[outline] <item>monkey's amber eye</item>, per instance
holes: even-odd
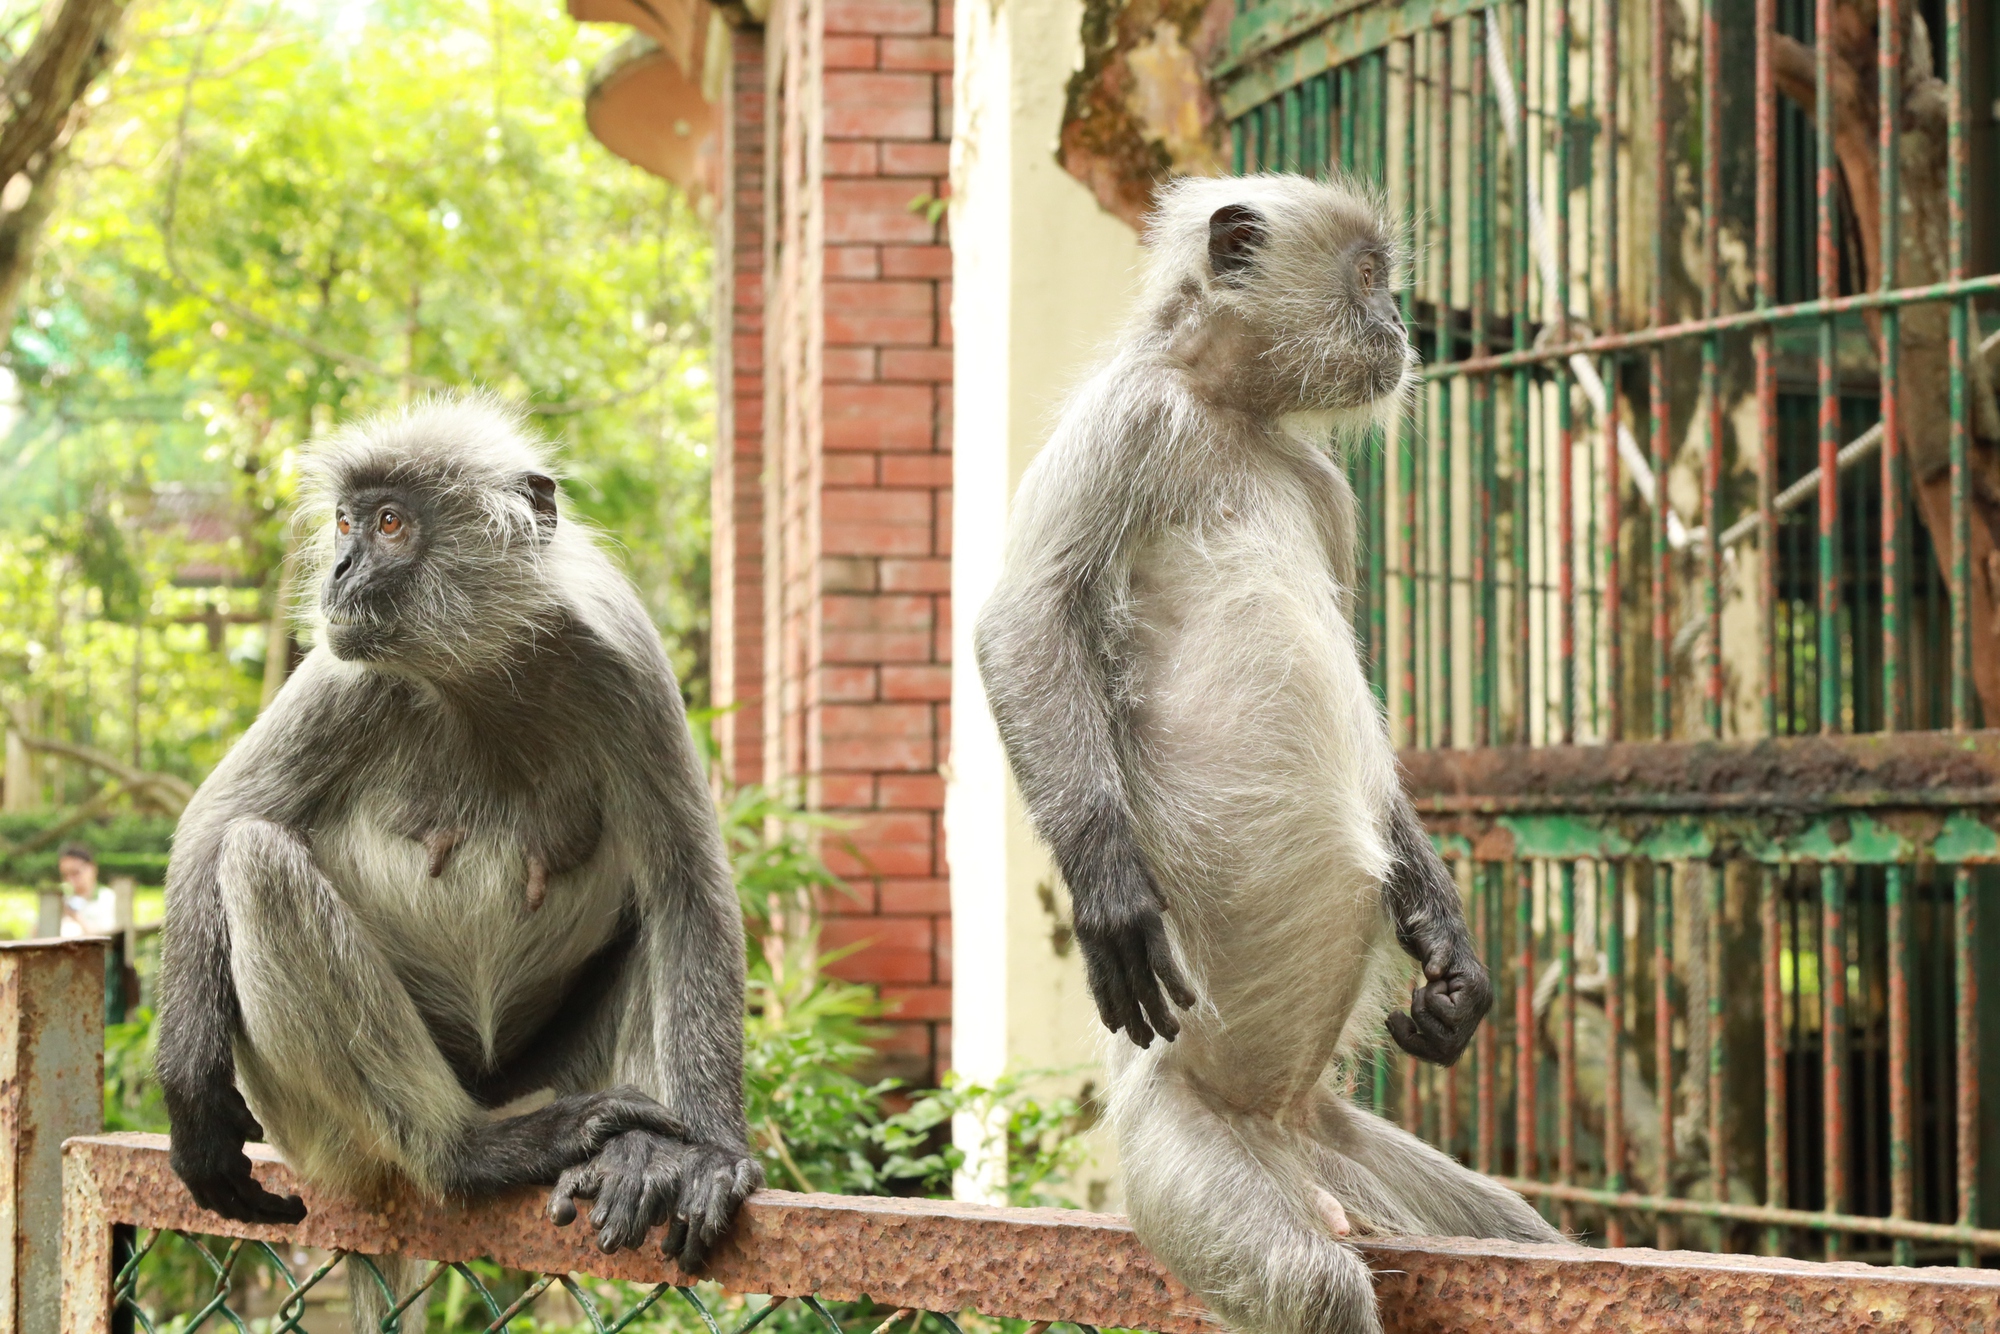
[[[1364,259],[1357,265],[1357,274],[1361,287],[1365,290],[1371,290],[1375,285],[1377,274],[1377,263],[1372,259]]]
[[[343,514],[338,517],[337,522],[337,530],[342,535],[347,535],[350,531],[351,527],[349,519]]]
[[[378,523],[378,531],[385,536],[395,536],[400,532],[403,526],[403,522],[399,515],[393,510],[383,510]]]

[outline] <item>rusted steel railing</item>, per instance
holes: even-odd
[[[714,1314],[684,1276],[650,1249],[603,1256],[581,1228],[558,1229],[546,1219],[538,1191],[464,1208],[406,1199],[381,1212],[314,1195],[268,1147],[251,1146],[254,1170],[267,1189],[305,1196],[309,1217],[294,1228],[240,1226],[197,1207],[170,1169],[165,1136],[80,1134],[57,1146],[63,1131],[97,1126],[100,1113],[103,941],[33,941],[0,946],[0,1287],[0,1334],[112,1334],[123,1308],[149,1329],[154,1318],[193,1317],[192,1328],[225,1328],[235,1282],[251,1264],[274,1266],[285,1285],[269,1328],[298,1331],[314,1290],[343,1262],[350,1281],[370,1282],[368,1256],[405,1255],[432,1259],[425,1284],[455,1273],[490,1298],[465,1265],[480,1258],[541,1276],[514,1302],[488,1305],[489,1329],[502,1330],[552,1286],[568,1288],[591,1328],[615,1331],[667,1299],[687,1304],[707,1323]],[[754,1197],[703,1277],[734,1293],[800,1301],[831,1334],[839,1322],[823,1303],[870,1299],[880,1312],[927,1313],[950,1334],[962,1312],[1039,1322],[1205,1334],[1219,1323],[1142,1249],[1123,1218],[1075,1211],[1006,1209],[951,1202],[764,1192]],[[1357,1243],[1373,1269],[1386,1328],[1396,1334],[1507,1331],[1839,1334],[1872,1328],[1948,1331],[2000,1328],[2000,1270],[1889,1268],[1664,1251],[1525,1246],[1460,1239],[1383,1238]],[[193,1294],[186,1309],[167,1310],[147,1286],[147,1254],[172,1236],[225,1239],[208,1251],[214,1291]],[[578,1277],[635,1283],[623,1312],[601,1310]],[[329,1253],[300,1274],[287,1265],[296,1246]],[[770,1300],[739,1308],[752,1326],[778,1308]]]
[[[1847,1334],[1860,1329],[1969,1330],[2000,1327],[2000,1271],[1901,1269],[1765,1258],[1440,1239],[1380,1239],[1358,1244],[1374,1270],[1386,1328],[1399,1334],[1671,1331],[1746,1334]],[[844,1301],[868,1296],[880,1307],[952,1317],[970,1310],[992,1317],[1205,1334],[1220,1324],[1139,1246],[1124,1218],[1076,1211],[998,1208],[962,1203],[763,1192],[751,1199],[705,1276],[736,1292]],[[544,1275],[588,1274],[655,1286],[655,1296],[691,1281],[649,1248],[605,1256],[575,1230],[553,1227],[532,1191],[471,1208],[408,1203],[383,1214],[303,1192],[310,1212],[303,1224],[289,1228],[236,1225],[197,1208],[170,1171],[164,1136],[114,1135],[72,1139],[65,1147],[64,1334],[110,1334],[115,1223],[363,1254],[422,1254],[444,1266],[481,1257]],[[300,1189],[287,1167],[266,1149],[252,1149],[254,1170],[265,1187],[283,1193]]]
[[[61,1145],[67,1137],[102,1126],[105,942],[100,939],[0,942],[0,1334],[42,1334],[56,1326],[60,1278],[57,1245],[61,1221]]]

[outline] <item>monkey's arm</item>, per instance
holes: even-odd
[[[629,1132],[559,1179],[551,1199],[551,1216],[561,1225],[575,1218],[577,1198],[595,1198],[591,1221],[606,1249],[638,1244],[650,1226],[667,1223],[661,1247],[689,1271],[699,1268],[747,1195],[763,1183],[761,1167],[748,1150],[742,1091],[745,946],[739,902],[719,835],[710,795],[688,736],[677,693],[661,659],[659,688],[647,683],[625,773],[644,774],[633,824],[642,841],[635,880],[638,934],[599,1026],[611,1031],[613,1076],[653,1094],[688,1131],[683,1138]]]
[[[1493,1002],[1490,979],[1471,938],[1454,878],[1436,851],[1412,804],[1398,791],[1389,833],[1395,864],[1385,886],[1385,898],[1401,947],[1422,965],[1426,982],[1413,993],[1410,1013],[1391,1012],[1386,1023],[1391,1037],[1408,1053],[1440,1065],[1455,1064]]]
[[[1076,939],[1084,955],[1088,984],[1104,1025],[1146,1048],[1156,1032],[1171,1042],[1180,1028],[1169,1001],[1187,1008],[1197,1000],[1171,950],[1163,917],[1164,901],[1139,843],[1117,750],[1104,611],[1097,594],[1115,521],[1080,510],[1066,514],[1025,516],[1025,527],[1044,528],[1042,539],[1010,552],[1008,578],[980,613],[975,639],[980,674],[1007,756],[1038,832],[1050,846],[1070,894]]]

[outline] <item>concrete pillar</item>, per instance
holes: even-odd
[[[1023,470],[1043,443],[1062,395],[1083,376],[1125,314],[1136,285],[1137,237],[1059,166],[1055,158],[1067,80],[1081,64],[1080,0],[959,0],[956,21],[951,229],[955,286],[952,310],[956,355],[953,557],[953,722],[946,813],[956,951],[953,1001],[954,1067],[967,1078],[987,1082],[1010,1070],[1061,1069],[1058,1084],[1075,1093],[1093,1080],[1099,1026],[1067,928],[1066,897],[1025,817],[980,688],[971,645],[975,616],[998,577],[1009,503]],[[969,1157],[961,1197],[994,1199],[1004,1186],[1004,1168],[989,1128],[963,1117],[955,1136]],[[1115,1206],[1115,1167],[1108,1142],[1097,1142],[1093,1164],[1074,1185],[1079,1204]]]

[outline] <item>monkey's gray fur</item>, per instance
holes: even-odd
[[[669,664],[636,594],[559,501],[548,457],[512,417],[484,398],[443,398],[351,428],[309,457],[312,567],[321,573],[318,645],[199,791],[180,822],[168,876],[158,1064],[173,1131],[173,1166],[202,1205],[240,1221],[297,1221],[303,1206],[252,1181],[242,1144],[266,1134],[309,1185],[374,1204],[399,1188],[462,1198],[529,1184],[555,1185],[551,1214],[566,1224],[579,1197],[597,1200],[591,1221],[605,1249],[639,1245],[651,1225],[667,1222],[663,1249],[696,1268],[762,1174],[747,1150],[741,1096],[743,928],[714,813]]]
[[[1109,1030],[1110,1104],[1132,1220],[1143,1242],[1230,1322],[1261,1334],[1370,1334],[1379,1329],[1367,1267],[1341,1239],[1351,1229],[1561,1240],[1522,1199],[1351,1103],[1331,1067],[1388,1032],[1406,1050],[1444,1064],[1457,1059],[1492,1000],[1452,881],[1403,794],[1383,718],[1366,682],[1350,627],[1357,535],[1356,499],[1325,443],[1400,412],[1414,358],[1392,298],[1402,257],[1377,205],[1352,188],[1286,176],[1185,180],[1167,189],[1149,228],[1150,269],[1140,309],[1109,361],[1076,394],[1019,488],[1002,582],[979,616],[976,639],[982,678],[1028,809],[1064,873],[1095,1000]],[[1424,967],[1408,1012],[1390,1012],[1412,972],[1398,945]]]

